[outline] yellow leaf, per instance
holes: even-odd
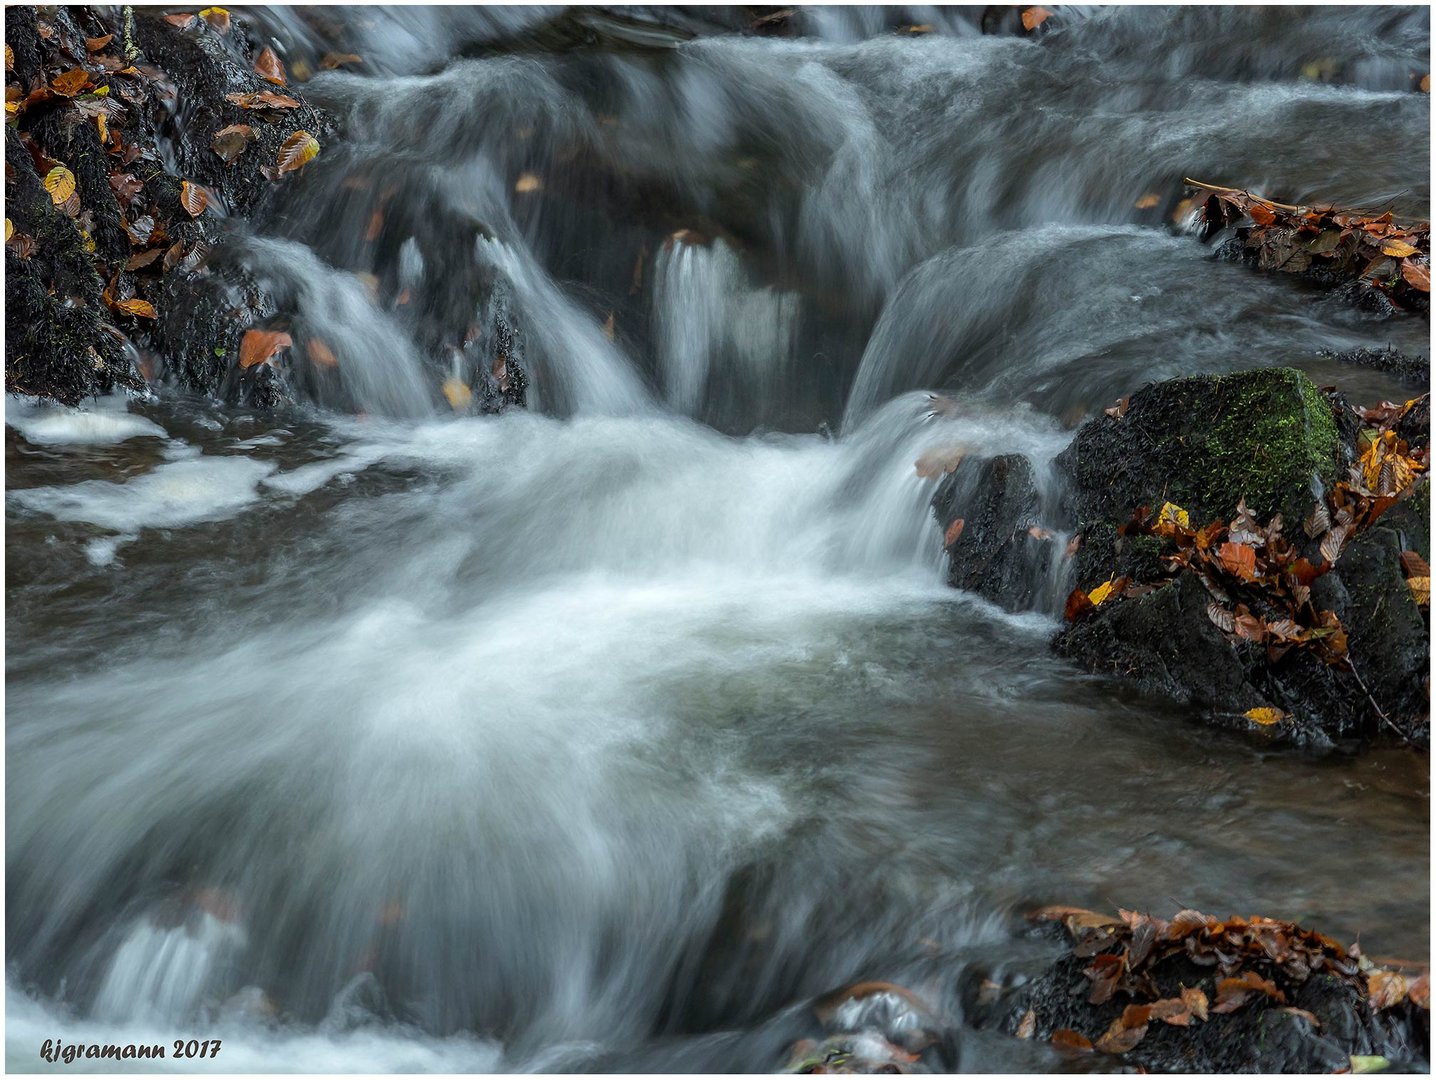
[[[17,116],[20,110],[22,103],[18,100],[5,101],[5,109],[8,116]]]
[[[531,193],[541,190],[543,186],[541,179],[533,173],[524,173],[520,175],[515,184],[515,192],[523,194]]]
[[[320,150],[320,144],[314,136],[306,131],[300,130],[291,135],[280,147],[277,154],[278,172],[282,174],[301,169],[316,157]]]
[[[1416,604],[1423,608],[1429,606],[1430,582],[1429,577],[1413,577],[1406,580]]]
[[[75,190],[76,181],[73,173],[67,168],[63,166],[55,166],[45,176],[43,182],[45,188],[50,194],[54,205],[60,205],[67,201]]]
[[[1393,257],[1401,258],[1419,254],[1419,248],[1398,239],[1391,238],[1385,241],[1382,245],[1381,250],[1383,254]]]
[[[1089,594],[1089,599],[1093,605],[1099,605],[1111,596],[1114,590],[1114,580],[1109,578],[1108,580],[1095,588]]]
[[[442,390],[451,407],[456,411],[462,411],[468,407],[472,399],[472,391],[468,385],[456,377],[451,377],[443,383]]]
[[[8,71],[13,70],[14,62],[14,55],[12,47],[7,44],[4,49],[5,55],[5,69]]]
[[[1265,726],[1275,725],[1286,719],[1288,714],[1278,708],[1264,707],[1250,709],[1245,712],[1245,717],[1255,723]]]
[[[92,253],[96,251],[96,244],[92,235],[84,230],[80,230],[80,234],[82,239],[82,244],[87,252]]]
[[[103,112],[98,112],[95,118],[100,141],[102,145],[108,141],[108,127],[106,114]]]
[[[1161,201],[1159,195],[1155,193],[1146,193],[1139,198],[1135,204],[1135,208],[1140,209],[1149,209],[1157,207]]]
[[[1389,1060],[1384,1057],[1376,1055],[1350,1055],[1350,1069],[1353,1074],[1359,1074],[1379,1072],[1389,1068],[1390,1064]]]
[[[230,14],[228,10],[222,7],[210,7],[199,11],[199,17],[219,32],[223,33],[228,31],[230,23]]]
[[[5,219],[5,242],[9,242],[14,232],[13,222],[7,216]]]
[[[1190,529],[1190,522],[1188,512],[1183,508],[1170,502],[1165,502],[1159,512],[1155,530],[1160,535],[1170,535],[1178,529]]]
[[[96,88],[91,92],[93,97],[105,97],[109,96],[110,88],[107,84]]]

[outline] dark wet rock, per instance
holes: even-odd
[[[1120,528],[1136,508],[1171,502],[1188,510],[1193,527],[1231,518],[1241,498],[1261,522],[1282,513],[1287,535],[1316,565],[1324,562],[1299,524],[1353,458],[1354,414],[1341,400],[1327,401],[1302,374],[1286,368],[1224,376],[1173,380],[1133,394],[1124,417],[1100,416],[1083,427],[1057,463],[1070,482],[1066,505],[1085,541],[1075,560],[1077,585],[1087,591],[1109,579],[1128,575],[1136,582],[1162,582],[1154,590],[1102,604],[1061,629],[1054,640],[1056,650],[1094,672],[1131,679],[1140,689],[1191,705],[1217,725],[1250,728],[1247,710],[1275,708],[1288,715],[1272,735],[1317,747],[1351,739],[1398,738],[1424,745],[1429,740],[1428,614],[1418,606],[1401,570],[1400,553],[1410,550],[1429,560],[1429,481],[1425,480],[1348,545],[1333,568],[1311,584],[1314,608],[1335,612],[1348,635],[1350,671],[1329,665],[1305,649],[1292,649],[1273,661],[1264,646],[1230,637],[1215,626],[1207,613],[1213,597],[1195,575],[1185,571],[1172,580],[1161,559],[1172,548],[1157,535],[1121,535]],[[1427,440],[1414,407],[1408,429],[1412,440]]]
[[[1057,551],[1054,543],[1028,532],[1038,525],[1041,502],[1030,460],[1014,453],[960,466],[941,481],[931,503],[945,537],[954,529],[954,522],[961,518],[963,524],[954,539],[947,545],[949,585],[976,593],[1013,611],[1032,608],[1038,582],[1047,574]]]
[[[15,127],[6,125],[6,212],[17,234],[33,239],[28,251],[17,242],[6,246],[6,387],[12,392],[44,395],[69,405],[118,387],[138,388],[142,385],[100,296],[104,285],[74,221],[54,206]]]
[[[1260,520],[1280,511],[1287,522],[1299,522],[1311,508],[1313,497],[1331,485],[1339,475],[1345,457],[1330,404],[1304,374],[1291,368],[1271,368],[1225,375],[1183,378],[1152,385],[1134,394],[1121,418],[1101,414],[1084,425],[1056,463],[1070,483],[1065,506],[1085,540],[1076,560],[1079,580],[1086,588],[1114,574],[1121,554],[1115,531],[1140,506],[1156,508],[1169,501],[1187,509],[1194,524],[1232,516],[1242,498]]]
[[[1229,1014],[1211,1013],[1206,1021],[1180,1027],[1153,1020],[1139,1043],[1120,1057],[1125,1064],[1156,1072],[1199,1072],[1328,1073],[1349,1069],[1352,1055],[1380,1055],[1399,1066],[1420,1069],[1429,1054],[1429,1015],[1409,1003],[1379,1013],[1372,1009],[1362,991],[1350,982],[1322,972],[1289,990],[1285,1005],[1260,998]],[[1121,994],[1099,1005],[1089,1004],[1090,980],[1082,974],[1091,961],[1068,954],[1020,991],[1012,1001],[1002,1027],[1015,1034],[1030,1009],[1033,1017],[1032,1039],[1045,1041],[1061,1029],[1074,1031],[1095,1043],[1133,1001]],[[1214,970],[1177,955],[1161,962],[1153,971],[1159,997],[1178,997],[1183,987],[1200,989],[1215,1001]],[[1316,1023],[1291,1009],[1301,1010],[1316,1018]]]
[[[1393,374],[1408,382],[1418,385],[1428,383],[1430,376],[1430,363],[1428,358],[1412,356],[1401,351],[1391,345],[1381,349],[1365,347],[1341,351],[1326,350],[1321,355],[1341,363],[1370,368]]]
[[[143,379],[171,381],[201,394],[219,394],[237,361],[236,340],[263,310],[262,298],[241,275],[214,281],[209,257],[239,217],[255,213],[280,183],[299,183],[300,177],[270,178],[279,145],[299,128],[328,140],[335,126],[293,86],[273,87],[254,72],[257,45],[247,34],[243,12],[235,12],[226,32],[197,17],[178,28],[154,10],[63,8],[17,8],[7,14],[6,39],[16,56],[15,77],[23,89],[34,88],[81,57],[103,97],[54,98],[26,107],[7,129],[7,212],[19,235],[7,248],[7,387],[73,404],[116,387],[143,388]],[[55,207],[39,182],[48,158],[63,164],[75,174],[79,213],[71,217]],[[215,130],[238,122],[250,125],[256,138],[233,163],[225,163],[210,145]],[[226,94],[276,90],[302,103],[294,110],[266,113],[242,110]],[[211,207],[191,216],[180,201],[183,181],[204,187]],[[132,299],[153,305],[155,318],[116,310],[107,302]],[[103,145],[93,112],[102,109],[119,144]],[[85,37],[114,36],[98,54],[86,50]],[[275,396],[265,391],[244,400],[263,401]]]

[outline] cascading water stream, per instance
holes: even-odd
[[[793,1005],[856,978],[920,979],[960,1019],[954,971],[1013,952],[1003,917],[1017,901],[1205,906],[1316,915],[1334,933],[1363,931],[1396,954],[1425,940],[1424,827],[1407,808],[1420,778],[1381,754],[1338,767],[1373,791],[1357,806],[1327,799],[1328,777],[1182,725],[1180,713],[1094,687],[1047,653],[1063,571],[1040,582],[1033,610],[1011,615],[942,585],[943,547],[915,461],[936,448],[1027,456],[1055,505],[1053,461],[1082,417],[1157,377],[1281,364],[1330,373],[1318,350],[1378,343],[1424,352],[1424,327],[1374,323],[1328,299],[1224,263],[1132,204],[1184,174],[1426,213],[1425,100],[1400,81],[1427,49],[1426,13],[1322,9],[1271,33],[1271,10],[1128,9],[1082,13],[1044,43],[981,34],[981,12],[905,9],[931,36],[888,34],[891,13],[838,8],[809,11],[802,40],[627,33],[623,47],[512,48],[553,10],[375,9],[359,43],[372,74],[322,73],[306,89],[344,119],[345,139],[291,182],[275,212],[217,256],[264,285],[306,341],[322,339],[340,362],[295,374],[300,407],[263,415],[170,398],[65,412],[11,400],[9,424],[8,1035],[9,1060],[33,1068],[35,1043],[225,1037],[224,1055],[179,1067],[393,1070],[773,1068]],[[529,409],[456,417],[443,386],[496,387],[526,371]],[[284,9],[257,13],[280,43],[322,48],[321,23]],[[988,1053],[976,1042],[956,1065],[1046,1068],[1038,1050]],[[1342,86],[1301,78],[1316,49],[1342,63]],[[1353,877],[1390,883],[1386,906],[1350,894]],[[1252,818],[1282,822],[1281,837],[1227,835]],[[1358,395],[1401,392],[1370,372]]]

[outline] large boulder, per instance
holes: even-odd
[[[1083,541],[1074,566],[1075,585],[1084,592],[1123,576],[1148,586],[1081,612],[1056,635],[1055,647],[1090,670],[1131,679],[1143,690],[1191,704],[1213,723],[1238,727],[1263,726],[1276,736],[1319,746],[1346,739],[1397,738],[1423,745],[1429,738],[1428,619],[1402,566],[1403,554],[1429,559],[1429,480],[1421,479],[1368,527],[1356,533],[1332,565],[1301,525],[1354,459],[1363,421],[1344,401],[1327,399],[1301,372],[1271,369],[1224,376],[1180,379],[1145,388],[1121,408],[1087,423],[1056,462],[1068,485],[1064,505]],[[1335,613],[1349,645],[1342,663],[1329,663],[1310,648],[1274,649],[1215,625],[1211,590],[1191,569],[1175,573],[1164,560],[1176,551],[1170,539],[1124,526],[1138,508],[1175,504],[1187,512],[1192,528],[1233,519],[1242,501],[1258,522],[1280,514],[1294,550],[1323,572],[1311,584],[1310,611]],[[1427,444],[1428,408],[1422,403],[1403,414],[1396,431],[1416,447]],[[1260,722],[1279,715],[1279,726]]]

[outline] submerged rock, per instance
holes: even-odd
[[[1139,581],[1141,587],[1080,612],[1056,635],[1055,648],[1092,671],[1129,678],[1142,689],[1191,704],[1219,725],[1267,728],[1280,737],[1316,745],[1349,738],[1393,737],[1425,744],[1429,736],[1427,613],[1403,568],[1403,558],[1429,559],[1428,480],[1420,479],[1331,557],[1321,534],[1302,527],[1357,454],[1341,433],[1359,437],[1360,422],[1351,423],[1303,374],[1287,368],[1177,380],[1144,388],[1122,408],[1088,422],[1056,462],[1069,484],[1065,504],[1084,540],[1075,560],[1078,589],[1090,591],[1106,582]],[[1233,518],[1243,504],[1258,523],[1281,515],[1285,545],[1309,567],[1309,601],[1295,605],[1309,614],[1303,628],[1327,618],[1315,635],[1344,634],[1337,658],[1306,648],[1276,648],[1269,629],[1285,615],[1280,605],[1254,614],[1247,635],[1217,624],[1225,618],[1220,583],[1201,576],[1200,566],[1172,567],[1177,549],[1168,538],[1125,525],[1140,507],[1156,508],[1170,503],[1189,517],[1192,529]],[[1414,446],[1427,444],[1419,402],[1400,417]]]

